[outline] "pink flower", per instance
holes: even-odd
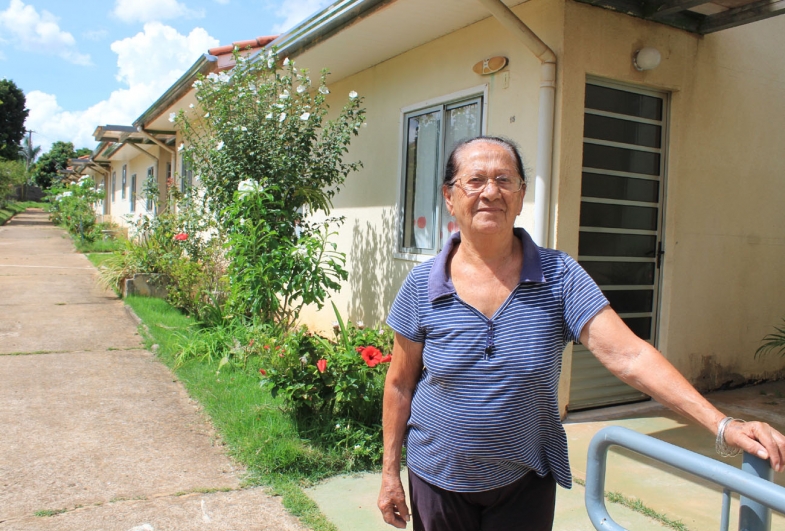
[[[364,347],[360,353],[362,357],[368,366],[372,368],[379,364],[382,360],[383,356],[381,352],[377,348],[373,346]]]
[[[174,236],[174,239],[178,241],[184,241],[188,239],[188,235],[185,233],[178,233],[178,234]]]
[[[318,369],[320,373],[324,373],[326,369],[327,365],[327,360],[325,359],[321,359],[316,363],[317,369]]]

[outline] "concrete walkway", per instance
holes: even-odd
[[[242,470],[230,461],[209,423],[170,371],[150,353],[142,349],[136,326],[117,297],[97,287],[94,267],[83,255],[75,253],[69,237],[47,221],[47,213],[28,209],[0,229],[0,428],[0,530],[112,531],[297,530],[304,528],[282,508],[279,499],[267,495],[262,489],[241,489]],[[66,510],[55,516],[40,516]]]
[[[679,520],[691,531],[715,530],[720,528],[721,490],[716,486],[629,452],[617,449],[610,452],[606,480],[606,492],[618,492],[629,498],[641,500],[644,505],[673,520]],[[623,426],[716,459],[713,437],[703,429],[688,424],[678,416],[655,402],[650,402],[602,409],[569,415],[564,424],[569,444],[570,461],[574,477],[585,480],[587,453],[590,440],[601,428],[612,425]],[[342,531],[388,531],[394,529],[384,523],[376,507],[380,478],[377,473],[334,478],[307,491],[325,515]],[[714,393],[707,396],[719,409],[729,415],[748,420],[764,420],[784,431],[785,427],[785,380],[731,391]],[[584,507],[584,488],[576,484],[570,491],[558,487],[554,531],[594,531]],[[632,531],[658,531],[671,528],[618,504],[607,503],[608,511],[617,523]],[[738,496],[734,495],[731,510],[730,530],[738,530]],[[773,513],[771,530],[785,530],[785,516]],[[785,486],[785,474],[775,474],[775,482]],[[741,467],[741,457],[722,461]]]

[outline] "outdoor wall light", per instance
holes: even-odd
[[[639,71],[653,70],[661,63],[661,54],[656,48],[650,47],[645,47],[636,51],[633,58],[633,66]]]

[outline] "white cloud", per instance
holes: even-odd
[[[184,17],[187,18],[201,18],[205,16],[204,10],[193,10],[189,8],[183,3],[173,0],[116,0],[113,15],[123,21],[128,23],[137,22],[143,22],[160,21],[168,19]]]
[[[97,126],[108,124],[129,125],[137,118],[181,76],[198,58],[210,48],[219,45],[203,28],[196,28],[187,35],[179,34],[174,28],[158,23],[145,24],[143,31],[134,36],[111,43],[111,48],[117,55],[118,72],[116,78],[128,87],[113,91],[107,99],[99,102],[85,110],[77,111],[65,111],[58,103],[55,95],[34,90],[26,95],[27,106],[31,110],[25,125],[40,134],[38,141],[45,152],[55,140],[72,141],[76,147],[96,146],[92,134]]]
[[[223,5],[229,4],[230,0],[213,0],[216,2]]]
[[[75,39],[71,33],[61,30],[58,23],[58,18],[48,11],[44,10],[39,14],[32,5],[25,5],[22,0],[11,0],[8,9],[0,12],[0,30],[7,36],[11,36],[16,48],[26,51],[56,55],[70,62],[81,65],[87,65],[91,64],[90,56],[78,52]]]
[[[277,10],[276,15],[280,17],[284,17],[283,21],[273,27],[272,32],[279,33],[292,29],[294,26],[332,3],[332,0],[285,0]]]
[[[89,40],[96,41],[102,40],[108,36],[109,34],[108,30],[104,29],[98,30],[89,30],[82,33],[82,37]]]

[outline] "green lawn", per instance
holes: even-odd
[[[260,386],[260,380],[253,359],[245,370],[226,365],[219,370],[216,364],[208,364],[193,360],[174,370],[192,397],[201,403],[226,443],[232,456],[248,468],[248,485],[264,485],[281,495],[286,508],[314,530],[321,531],[338,531],[323,516],[313,501],[305,495],[302,488],[342,470],[340,454],[311,446],[309,442],[300,438],[289,416],[282,411],[279,402],[273,399],[268,391]],[[156,351],[161,360],[171,368],[183,345],[195,329],[195,322],[162,300],[131,296],[125,301],[144,322],[143,332],[147,348],[157,345]],[[97,266],[104,257],[93,254],[88,257]]]
[[[15,215],[29,208],[43,208],[46,203],[41,203],[30,201],[24,202],[10,202],[0,209],[0,226],[4,224]]]

